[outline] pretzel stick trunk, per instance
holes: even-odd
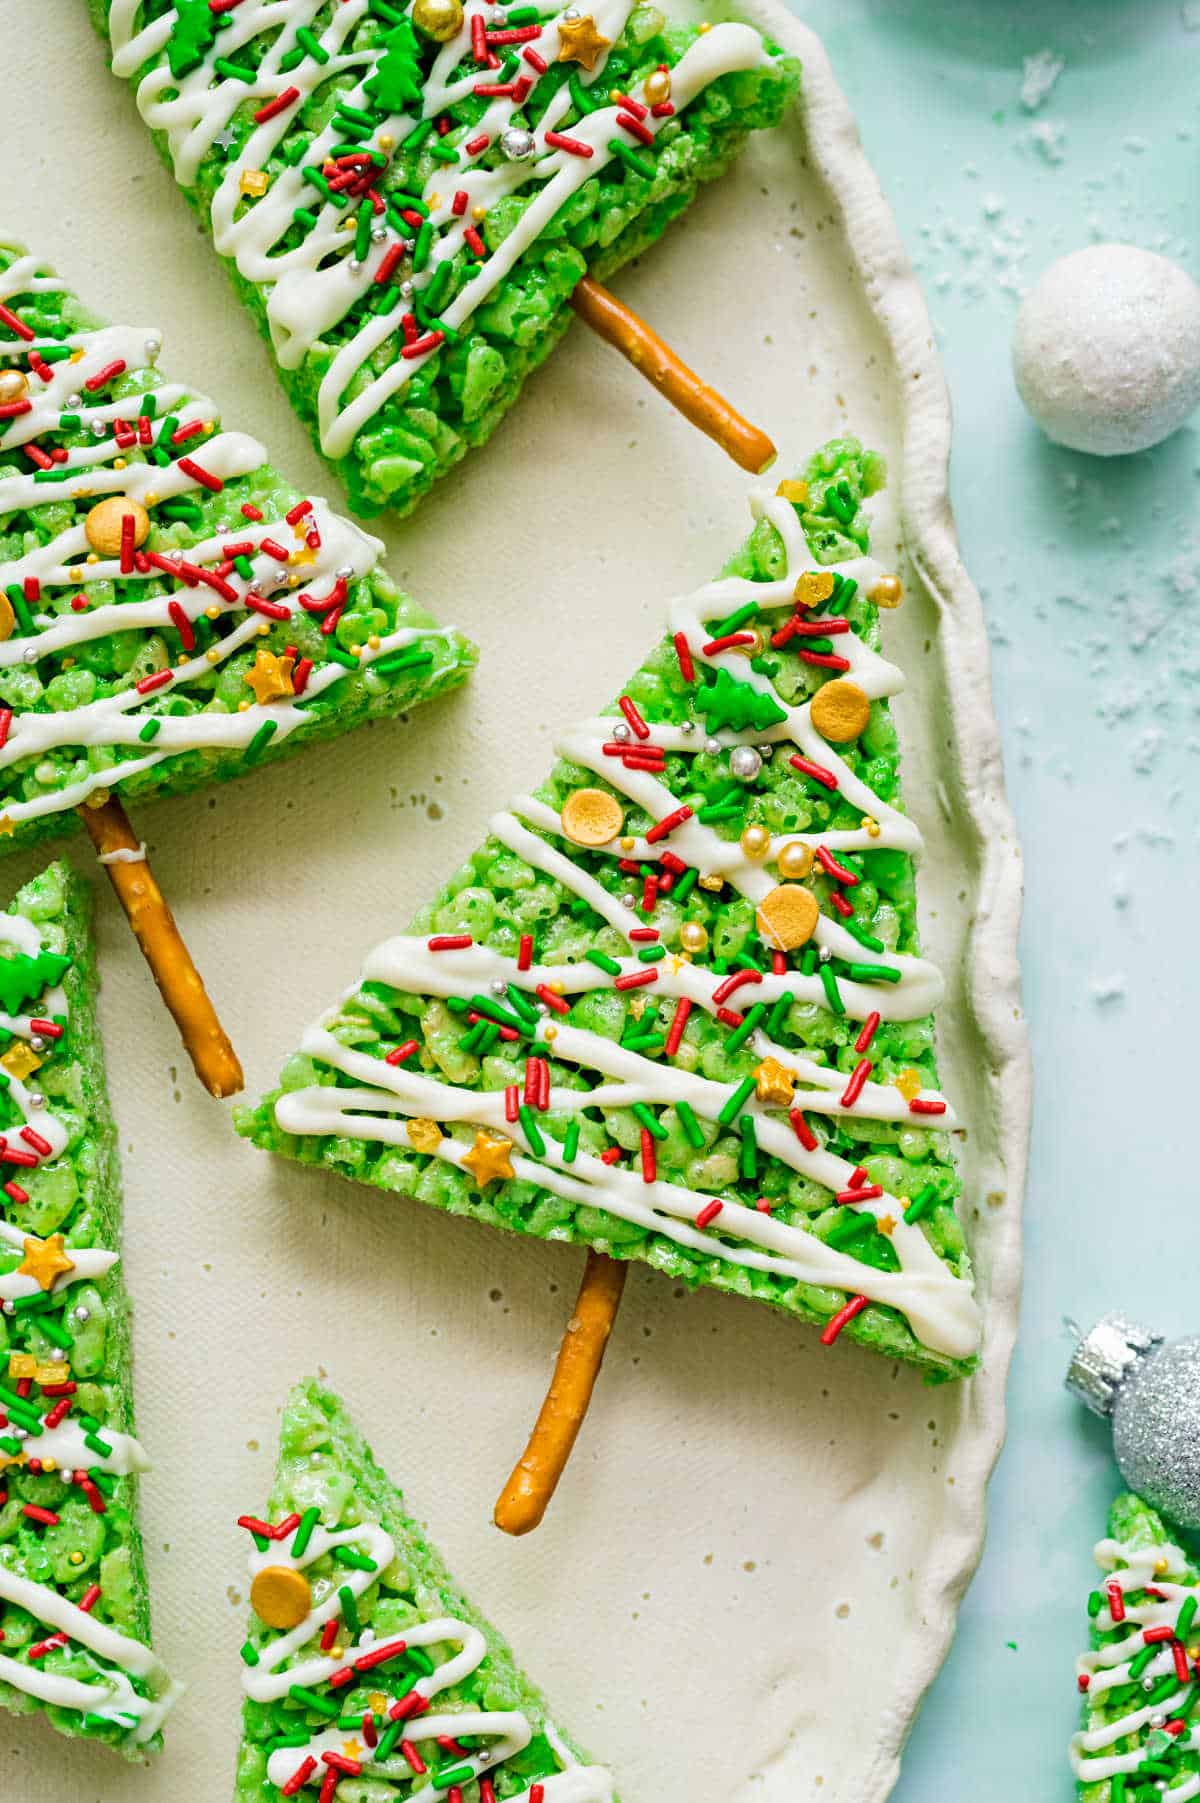
[[[238,1093],[244,1082],[241,1066],[206,992],[204,985],[120,802],[111,797],[99,807],[83,806],[77,810],[101,860],[118,851],[133,853],[133,858],[104,861],[105,869],[166,1004],[175,1021],[201,1083],[217,1098]]]
[[[620,352],[683,416],[720,446],[743,469],[755,475],[762,474],[776,458],[776,448],[768,436],[746,420],[722,395],[702,381],[640,317],[622,304],[607,288],[585,275],[573,290],[572,305],[579,316],[602,338]]]
[[[551,1384],[524,1452],[497,1501],[493,1520],[504,1532],[517,1537],[538,1527],[552,1498],[585,1417],[619,1307],[627,1275],[627,1264],[590,1250],[575,1307],[561,1343]]]

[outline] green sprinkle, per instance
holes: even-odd
[[[528,1105],[521,1104],[518,1111],[518,1118],[529,1145],[535,1156],[542,1158],[545,1154],[545,1143],[539,1128]]]
[[[524,1032],[528,1030],[526,1022],[493,998],[475,994],[470,999],[470,1005],[473,1009],[499,1024]]]
[[[367,1572],[375,1572],[378,1568],[377,1562],[345,1545],[340,1545],[332,1548],[332,1554],[335,1561],[356,1570]]]
[[[371,239],[371,228],[374,214],[371,200],[364,198],[359,207],[356,219],[354,255],[357,261],[361,263],[365,261],[370,251]]]
[[[337,107],[338,114],[365,128],[373,129],[378,121],[375,116],[362,109],[353,106],[344,100],[339,100]]]
[[[656,1140],[665,1141],[669,1136],[668,1131],[654,1115],[647,1105],[639,1102],[632,1105],[630,1111],[641,1126],[651,1133]]]
[[[1181,1641],[1186,1639],[1196,1613],[1197,1605],[1197,1600],[1194,1594],[1189,1594],[1182,1603],[1176,1620],[1175,1631],[1176,1637]]]
[[[1156,1705],[1174,1694],[1178,1687],[1178,1680],[1174,1675],[1170,1674],[1161,1679],[1154,1689],[1146,1696],[1147,1705]],[[1152,1646],[1145,1650],[1151,1658],[1157,1649]]]
[[[270,720],[265,722],[255,733],[248,745],[245,754],[245,761],[250,764],[259,757],[277,730],[277,722]]]
[[[577,71],[573,69],[568,78],[568,87],[573,105],[581,117],[585,117],[595,109],[591,98],[584,87]]]
[[[115,1493],[117,1485],[117,1478],[97,1467],[91,1467],[87,1473],[94,1484],[107,1498],[111,1498]]]
[[[401,142],[400,149],[407,152],[421,147],[434,130],[434,123],[431,118],[420,123]]]
[[[330,59],[330,53],[321,43],[309,26],[303,26],[296,30],[296,40],[315,60],[322,64],[327,63]]]
[[[608,150],[631,170],[649,180],[653,180],[655,173],[655,166],[653,162],[636,152],[618,139],[609,139],[607,146]]]
[[[505,16],[505,26],[509,28],[542,22],[539,8],[535,5],[524,5],[509,10]]]
[[[460,159],[457,149],[443,142],[438,142],[430,147],[430,153],[434,160],[447,165],[458,164]]]
[[[871,933],[853,918],[848,918],[841,921],[844,928],[861,944],[872,951],[883,952],[886,948],[884,942]]]
[[[434,1781],[436,1788],[443,1789],[457,1785],[464,1785],[471,1781],[475,1775],[473,1767],[468,1764],[438,1770],[435,1774]]]
[[[755,1179],[757,1168],[757,1153],[756,1130],[754,1117],[748,1113],[743,1113],[740,1118],[738,1124],[742,1142],[739,1157],[739,1174],[743,1179],[751,1180]]]
[[[1154,1658],[1158,1650],[1157,1646],[1153,1645],[1144,1648],[1130,1661],[1129,1670],[1130,1679],[1139,1679],[1147,1666]]]
[[[744,1016],[741,1025],[733,1030],[726,1039],[724,1050],[728,1055],[741,1049],[751,1035],[757,1028],[767,1012],[766,1004],[756,1003]]]
[[[0,1435],[0,1449],[13,1457],[19,1457],[24,1449],[24,1445],[21,1441],[6,1435]]]
[[[626,1049],[651,1053],[657,1052],[663,1049],[666,1043],[666,1036],[659,1032],[652,1032],[639,1034],[622,1040],[621,1044]]]
[[[300,1685],[290,1685],[288,1695],[303,1706],[327,1717],[337,1717],[341,1711],[338,1703]]]
[[[1089,1618],[1094,1619],[1100,1612],[1103,1606],[1103,1599],[1098,1591],[1093,1590],[1089,1595],[1087,1602],[1087,1609]]]
[[[61,1349],[69,1349],[73,1343],[71,1336],[59,1323],[52,1319],[46,1319],[39,1322],[39,1328],[46,1338]]]
[[[563,1146],[563,1161],[568,1164],[573,1163],[577,1155],[580,1135],[580,1121],[576,1118],[572,1118],[568,1124]]]
[[[250,1641],[246,1641],[240,1649],[240,1656],[244,1664],[251,1667],[257,1666],[260,1662],[259,1654]]]
[[[740,801],[736,803],[716,803],[707,805],[698,810],[696,816],[701,824],[713,824],[738,817],[743,813],[743,805]]]
[[[875,1231],[875,1217],[868,1212],[859,1213],[853,1210],[847,1210],[826,1237],[826,1243],[834,1248],[839,1249],[849,1244],[868,1230]]]
[[[688,1142],[696,1149],[702,1149],[704,1145],[704,1136],[691,1105],[685,1101],[680,1101],[674,1106]]]
[[[785,1029],[792,999],[790,995],[785,993],[776,1001],[771,1010],[767,1023],[767,1034],[774,1039],[778,1039]]]
[[[899,983],[903,973],[897,968],[885,965],[853,962],[847,965],[847,975],[853,980],[866,983],[878,982]]]
[[[1112,1778],[1110,1786],[1110,1803],[1126,1803],[1127,1790],[1126,1785],[1126,1774],[1118,1773]]]
[[[400,217],[400,210],[416,211],[423,218],[427,218],[430,211],[428,204],[419,196],[393,192],[389,197],[389,218],[391,209],[397,209],[396,221],[397,226],[406,236],[409,229],[408,222]]]
[[[311,1737],[302,1731],[292,1735],[282,1734],[274,1737],[266,1743],[268,1752],[287,1750],[307,1746]],[[353,1721],[356,1727],[361,1727],[361,1716],[356,1716]]]
[[[458,1049],[469,1055],[474,1054],[479,1047],[487,1023],[480,1022],[470,1029],[467,1034],[459,1038],[456,1042]]]
[[[402,297],[402,290],[398,284],[392,283],[378,290],[372,303],[372,308],[375,314],[381,316],[394,309]]]
[[[19,583],[12,583],[5,590],[19,628],[23,634],[31,634],[35,629],[33,619],[25,600],[22,587]]]
[[[100,1457],[108,1458],[113,1454],[113,1446],[94,1433],[87,1433],[84,1438],[85,1445]]]
[[[433,662],[433,652],[418,646],[402,647],[402,648],[381,658],[373,660],[370,666],[380,674],[387,675],[414,670],[419,667],[431,667]]]
[[[404,1729],[405,1723],[401,1720],[396,1720],[391,1722],[379,1739],[378,1745],[373,1757],[373,1762],[383,1764],[390,1756]]]
[[[59,429],[63,431],[73,431],[82,428],[82,419],[80,415],[76,414],[62,413],[59,420]]]
[[[251,85],[256,81],[256,73],[228,58],[221,57],[214,60],[213,66],[216,72],[230,79],[235,79]]]
[[[689,867],[675,886],[672,895],[673,902],[678,903],[685,899],[698,880],[699,872],[695,867]]]
[[[935,1184],[929,1183],[923,1187],[906,1209],[903,1218],[908,1225],[922,1219],[929,1211],[936,1199],[937,1194]]]
[[[139,732],[139,741],[148,742],[156,737],[161,728],[161,719],[151,718],[146,720]]]
[[[508,983],[507,994],[513,1009],[526,1027],[536,1027],[539,1020],[537,1012],[524,993],[514,983]]]
[[[278,66],[280,72],[289,73],[300,65],[305,59],[305,52],[302,48],[296,47],[281,57]]]
[[[347,1628],[351,1634],[358,1637],[360,1626],[354,1591],[347,1585],[339,1587],[338,1595],[343,1618]]]
[[[406,1657],[409,1664],[420,1673],[427,1676],[432,1674],[435,1669],[432,1659],[419,1647],[410,1647],[407,1651]]]
[[[308,1548],[312,1534],[320,1519],[321,1510],[316,1506],[312,1506],[304,1512],[296,1529],[291,1549],[291,1557],[295,1560],[301,1558]]]
[[[753,1077],[747,1077],[742,1080],[731,1094],[719,1113],[718,1120],[721,1125],[730,1125],[754,1092],[755,1084]]]
[[[660,945],[648,945],[638,950],[637,958],[640,963],[656,963],[666,957],[666,948]]]
[[[838,988],[837,981],[830,963],[826,962],[820,965],[820,978],[830,1010],[837,1016],[845,1016],[846,1009]]]
[[[710,637],[715,638],[722,637],[737,631],[759,614],[759,603],[751,601],[744,605],[723,621],[711,625],[709,632]]]
[[[615,975],[620,974],[620,965],[617,961],[598,949],[592,948],[585,953],[585,960],[589,961],[608,974]]]
[[[326,655],[332,661],[336,662],[344,668],[354,671],[359,670],[359,660],[336,644],[332,644],[327,647]]]
[[[310,148],[311,140],[306,134],[298,134],[295,139],[287,143],[282,150],[282,158],[289,166],[294,167],[302,163]]]
[[[416,237],[412,254],[412,266],[414,271],[421,271],[428,262],[434,240],[434,226],[427,219],[421,226]]]

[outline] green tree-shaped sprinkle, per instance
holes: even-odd
[[[167,45],[168,62],[173,77],[182,78],[199,65],[205,51],[214,42],[214,17],[207,0],[176,0],[177,20]]]
[[[19,953],[0,956],[0,1005],[8,1015],[17,1015],[24,1003],[38,997],[44,989],[58,983],[71,962],[69,957],[43,949],[35,956]]]
[[[423,74],[420,63],[420,47],[410,20],[406,18],[386,34],[383,41],[384,53],[365,85],[373,106],[390,114],[403,113],[420,105],[423,92]]]

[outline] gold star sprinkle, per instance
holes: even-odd
[[[594,69],[601,53],[611,47],[611,41],[600,34],[593,15],[587,14],[575,20],[562,19],[559,24],[560,47],[557,60],[561,62],[570,61],[578,62],[590,72]]]
[[[17,1269],[19,1274],[35,1278],[42,1290],[47,1292],[51,1290],[59,1276],[69,1274],[77,1267],[66,1253],[64,1235],[54,1234],[44,1240],[29,1236],[23,1241],[24,1259]]]
[[[774,1058],[768,1057],[755,1067],[754,1073],[756,1098],[769,1106],[789,1107],[793,1102],[795,1082],[793,1073]]]
[[[357,1739],[353,1738],[342,1745],[343,1756],[355,1760],[360,1760],[363,1750],[362,1745]]]
[[[241,194],[248,197],[259,198],[265,195],[269,186],[270,178],[266,171],[246,169],[242,172],[239,185]]]
[[[292,657],[278,657],[263,646],[258,646],[254,666],[245,673],[244,679],[253,691],[257,702],[262,705],[279,698],[290,698],[293,693],[291,676],[293,665]]]
[[[414,1149],[420,1152],[431,1154],[436,1152],[444,1136],[439,1125],[429,1117],[414,1117],[407,1122],[407,1131],[409,1140]]]
[[[462,1163],[471,1173],[477,1186],[482,1189],[493,1180],[514,1178],[515,1174],[510,1157],[513,1147],[513,1142],[501,1135],[492,1134],[478,1130],[472,1148],[463,1156]]]
[[[888,1213],[877,1219],[876,1225],[879,1232],[889,1237],[894,1233],[897,1225],[896,1219]]]
[[[21,1082],[38,1070],[44,1061],[25,1041],[16,1041],[0,1058],[0,1065],[9,1077]]]
[[[369,1693],[368,1702],[373,1713],[377,1715],[382,1714],[388,1707],[392,1699],[382,1693]]]
[[[920,1092],[923,1082],[920,1072],[911,1066],[898,1073],[894,1080],[894,1085],[907,1102],[911,1102]]]

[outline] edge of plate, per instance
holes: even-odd
[[[820,39],[778,0],[741,0],[735,10],[801,59],[804,73],[803,106],[808,152],[840,215],[851,264],[891,351],[901,382],[902,467],[900,525],[909,559],[937,607],[962,799],[981,854],[978,904],[971,935],[966,1000],[989,1059],[990,1137],[999,1148],[1005,1207],[991,1227],[993,1255],[988,1276],[981,1370],[971,1382],[966,1406],[969,1424],[941,1542],[914,1594],[913,1654],[901,1669],[858,1803],[884,1803],[899,1776],[901,1752],[925,1692],[948,1654],[960,1602],[982,1553],[986,1516],[986,1487],[1004,1441],[1006,1377],[1015,1340],[1021,1277],[1021,1214],[1032,1103],[1032,1068],[1021,1000],[1017,946],[1023,891],[1021,852],[1004,785],[1000,735],[991,700],[990,656],[981,598],[962,561],[949,497],[950,402],[925,302],[882,189],[863,148],[855,119]]]

